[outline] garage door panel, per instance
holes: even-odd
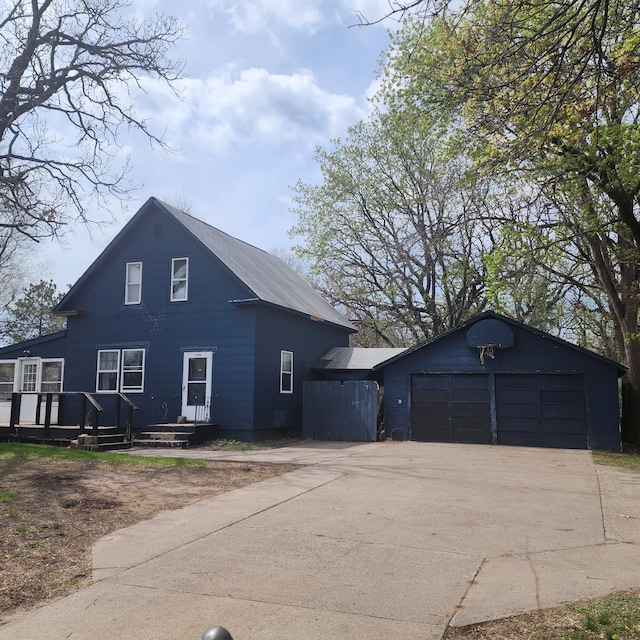
[[[411,412],[412,430],[411,435],[413,440],[447,442],[463,442],[484,443],[491,442],[491,417],[488,375],[446,374],[447,375],[426,374],[413,376],[412,381]]]
[[[434,403],[418,403],[413,406],[415,416],[449,416],[450,411],[450,407],[449,403],[443,403],[438,402]]]
[[[450,442],[449,426],[445,429],[423,428],[414,427],[412,431],[413,439],[425,442]]]
[[[498,432],[498,434],[505,432],[516,432],[520,431],[524,432],[537,433],[540,429],[540,421],[536,418],[523,418],[518,417],[514,418],[508,418],[501,420]]]
[[[454,427],[452,434],[452,438],[454,442],[470,444],[492,444],[491,432],[485,428],[471,429],[467,428],[461,429],[455,429]]]
[[[540,407],[536,404],[502,404],[499,408],[499,415],[504,418],[516,417],[517,418],[527,418],[538,419],[540,412]]]
[[[450,399],[450,393],[448,389],[436,389],[432,390],[424,389],[414,391],[413,396],[413,403],[420,402],[441,402],[448,403]]]
[[[526,389],[534,390],[538,390],[538,383],[534,376],[521,374],[500,375],[501,383],[501,389],[506,390],[528,390]]]
[[[567,404],[583,406],[583,394],[579,391],[541,391],[541,399],[543,404]]]
[[[487,392],[487,376],[483,375],[471,374],[467,375],[463,374],[450,375],[451,381],[451,387],[454,391],[459,390],[470,390],[475,389]]]
[[[583,386],[582,376],[574,374],[569,374],[565,375],[561,374],[555,374],[551,375],[544,375],[540,376],[540,387],[542,391],[551,390],[572,390],[582,392]]]
[[[460,416],[474,417],[479,416],[490,419],[490,406],[486,403],[470,402],[468,403],[456,403],[451,405],[451,414],[453,417]]]
[[[528,404],[537,405],[539,402],[539,394],[538,390],[520,389],[511,389],[506,393],[501,393],[501,403],[506,404]]]
[[[552,448],[581,449],[585,449],[585,442],[583,433],[577,434],[560,434],[546,433],[543,435],[542,446]]]
[[[584,405],[542,405],[542,419],[576,419],[582,421],[584,414]]]
[[[496,402],[498,442],[504,444],[524,444],[528,446],[538,446],[572,448],[586,448],[586,433],[583,379],[581,374],[532,374],[524,375],[496,374]]]
[[[509,446],[524,446],[535,447],[540,446],[537,430],[536,433],[514,431],[512,432],[504,432],[506,433],[499,432],[498,437],[498,444]]]
[[[477,402],[486,403],[488,402],[487,393],[487,388],[482,389],[453,389],[451,398],[453,402]]]
[[[418,390],[427,390],[444,389],[449,390],[451,387],[451,376],[447,375],[434,374],[413,376],[412,381],[412,389],[414,392]]]
[[[543,420],[543,433],[552,433],[559,434],[563,433],[568,434],[576,434],[583,433],[584,430],[582,421],[578,419],[572,420]]]
[[[415,427],[422,429],[432,428],[437,429],[449,429],[449,424],[450,422],[448,414],[439,416],[437,415],[421,415],[415,416],[413,423]]]

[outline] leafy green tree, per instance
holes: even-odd
[[[299,224],[291,231],[306,242],[296,250],[308,265],[313,283],[354,322],[361,327],[367,344],[410,345],[443,332],[483,309],[485,305],[483,256],[486,251],[485,236],[478,223],[479,205],[487,196],[480,183],[465,184],[465,158],[449,156],[445,143],[450,142],[423,117],[419,123],[405,119],[401,113],[378,113],[350,128],[347,141],[335,141],[333,150],[318,150],[316,156],[323,178],[321,185],[298,183],[294,189]]]
[[[640,161],[640,32],[637,27],[638,3],[625,0],[593,0],[579,2],[540,0],[526,1],[487,0],[463,3],[458,10],[443,11],[430,23],[409,19],[395,39],[386,67],[388,95],[408,111],[445,113],[447,118],[457,118],[473,143],[472,153],[478,170],[520,176],[523,181],[535,181],[548,201],[553,227],[547,220],[539,229],[539,234],[551,234],[572,244],[574,255],[586,265],[607,299],[607,307],[613,320],[617,349],[629,370],[623,379],[623,439],[630,443],[640,442]]]
[[[51,311],[64,295],[58,292],[54,281],[41,281],[31,285],[9,306],[5,323],[5,337],[10,343],[19,342],[47,335],[64,329],[66,325],[65,318],[53,316]]]

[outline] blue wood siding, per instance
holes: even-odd
[[[581,374],[584,381],[584,396],[587,446],[591,448],[618,449],[620,445],[617,368],[604,360],[517,325],[511,325],[515,336],[514,346],[508,349],[497,350],[495,359],[486,358],[483,366],[480,361],[478,350],[466,345],[466,330],[455,331],[404,356],[384,368],[385,406],[385,431],[396,439],[411,438],[411,375],[423,373],[488,373],[519,374],[524,373],[547,374]]]
[[[255,307],[257,316],[256,327],[256,361],[254,427],[257,432],[262,432],[263,437],[268,437],[271,432],[280,435],[284,432],[298,434],[302,432],[303,383],[314,378],[309,366],[331,347],[338,346],[348,346],[349,332],[342,328],[326,323],[312,320],[307,317],[265,306]],[[280,393],[280,355],[282,350],[294,352],[294,394]]]

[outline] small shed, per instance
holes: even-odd
[[[479,443],[577,449],[592,448],[619,450],[620,444],[618,379],[627,371],[623,365],[566,341],[493,312],[486,312],[439,336],[407,350],[377,365],[374,370],[383,372],[386,431],[391,438],[423,441]]]

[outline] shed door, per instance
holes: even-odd
[[[498,444],[582,449],[587,447],[585,421],[585,405],[583,377],[579,374],[496,374],[496,399]]]
[[[411,411],[411,438],[419,441],[491,444],[491,408],[489,386],[489,376],[485,374],[425,374],[412,376]]]

